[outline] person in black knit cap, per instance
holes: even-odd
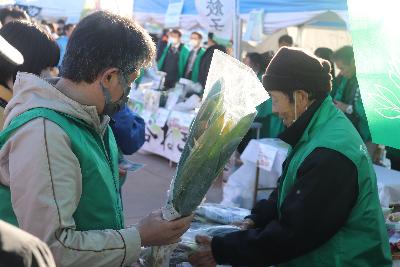
[[[251,213],[241,224],[242,230],[225,235],[213,237],[201,236],[195,237],[201,249],[190,256],[189,260],[194,266],[207,267],[219,264],[238,266],[289,266],[293,267],[350,266],[363,267],[383,266],[387,267],[392,266],[391,256],[386,229],[378,196],[375,175],[367,150],[360,136],[350,121],[334,104],[329,94],[331,87],[330,63],[300,49],[282,47],[272,60],[263,77],[263,84],[273,100],[273,109],[288,128],[278,137],[291,146],[280,177],[278,187],[267,200],[261,200],[256,204]]]

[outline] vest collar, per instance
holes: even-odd
[[[320,99],[322,100],[315,101],[297,120],[277,137],[281,138],[280,139],[290,145],[292,148],[295,147],[302,137],[305,131],[306,130],[315,114],[325,100],[326,99]]]

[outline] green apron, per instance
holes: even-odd
[[[262,125],[260,132],[260,138],[276,138],[285,128],[285,127],[282,120],[276,115],[272,113],[272,100],[271,98],[256,107],[258,113],[255,119],[255,122],[260,122]]]
[[[118,152],[116,143],[110,127],[108,125],[104,136],[100,136],[94,129],[81,120],[66,114],[60,113],[50,109],[42,108],[36,108],[27,111],[12,120],[9,126],[0,133],[0,147],[2,148],[12,134],[25,124],[37,118],[44,118],[53,122],[63,129],[68,136],[71,142],[71,149],[79,161],[82,175],[82,192],[79,203],[73,217],[76,224],[77,231],[115,229],[116,230],[124,228],[122,205],[120,194],[120,183],[118,169]],[[18,223],[12,209],[10,188],[1,184],[0,189],[0,219],[18,226]]]
[[[194,63],[192,72],[191,79],[194,83],[196,83],[198,82],[198,78],[200,67],[201,60],[205,52],[205,50],[204,48],[200,48],[197,55],[196,59]]]
[[[189,48],[185,45],[181,45],[180,47],[178,65],[178,80],[183,77],[184,77],[185,68],[189,57],[189,52],[190,54]],[[164,64],[164,62],[168,52],[171,45],[169,45],[164,49],[163,53],[158,62],[158,68],[161,72],[162,71]]]
[[[392,266],[391,256],[387,234],[383,216],[378,197],[376,177],[366,147],[356,130],[346,116],[335,107],[329,95],[316,112],[297,145],[290,151],[285,168],[282,175],[283,179],[279,187],[278,196],[278,210],[295,183],[298,169],[306,157],[317,148],[323,147],[338,151],[352,161],[357,166],[359,193],[356,203],[344,226],[329,240],[323,245],[308,253],[280,266],[291,267],[345,267],[349,266],[364,267],[387,267]]]
[[[345,115],[350,119],[362,138],[364,142],[368,142],[372,140],[364,107],[362,101],[359,88],[358,83],[355,76],[350,79],[343,77],[337,81],[331,97],[335,100],[340,101],[348,105],[353,105],[353,113]]]

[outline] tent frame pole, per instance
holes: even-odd
[[[234,57],[239,60],[240,60],[241,41],[242,33],[242,25],[240,17],[240,5],[239,7],[240,0],[235,0],[235,14],[233,22],[233,43]]]

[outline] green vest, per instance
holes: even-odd
[[[198,78],[200,67],[201,60],[205,52],[205,50],[204,48],[200,48],[197,55],[192,71],[191,80],[195,83],[197,83],[198,82]]]
[[[346,115],[352,122],[356,128],[364,142],[368,142],[372,139],[365,111],[361,97],[360,91],[356,77],[349,79],[343,77],[338,81],[335,82],[335,87],[332,91],[331,95],[334,100],[337,100],[349,105],[353,105],[353,114],[349,115],[349,114]]]
[[[272,100],[271,98],[256,107],[257,113],[257,115],[255,119],[256,122],[261,122],[262,126],[260,130],[260,138],[276,138],[285,128],[282,119],[279,118],[276,114],[272,113]]]
[[[189,48],[185,45],[181,45],[179,54],[178,67],[178,80],[183,77],[184,77],[184,73],[187,62],[189,57],[189,52],[190,54]],[[158,69],[161,70],[163,69],[165,59],[167,55],[169,49],[171,45],[169,45],[164,49],[163,53],[158,62]]]
[[[71,143],[71,149],[79,161],[82,175],[82,192],[79,203],[73,217],[78,231],[97,230],[113,229],[118,230],[124,227],[122,204],[120,196],[120,184],[118,172],[118,152],[116,143],[110,127],[108,127],[103,137],[102,137],[83,121],[68,115],[44,108],[36,108],[27,111],[12,120],[9,126],[0,133],[0,149],[5,144],[10,136],[19,128],[28,122],[36,118],[44,118],[53,122],[63,129],[70,139]],[[18,224],[12,209],[10,191],[9,187],[2,185],[0,188],[0,219],[18,226]]]
[[[346,116],[335,107],[330,96],[328,96],[314,115],[297,145],[290,151],[286,165],[282,175],[283,179],[279,187],[278,196],[278,211],[285,198],[295,183],[297,171],[306,157],[314,150],[319,147],[323,147],[335,150],[349,158],[357,166],[359,192],[357,201],[346,223],[333,237],[320,247],[309,253],[279,266],[308,267],[343,267],[347,266],[376,267],[392,266],[391,256],[385,224],[378,197],[376,177],[365,145],[356,130]]]

